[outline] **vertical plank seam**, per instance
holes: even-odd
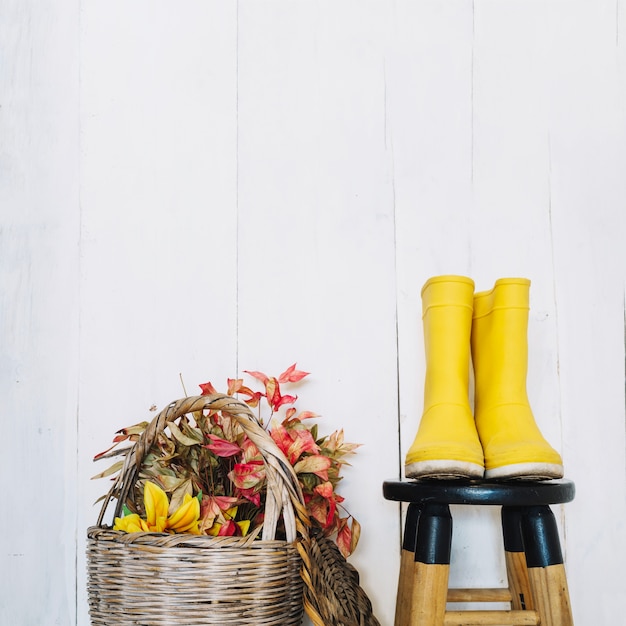
[[[388,102],[386,57],[383,61],[384,134],[385,149],[389,149],[391,169],[391,194],[393,229],[394,276],[395,288],[395,310],[394,314],[395,328],[396,374],[397,455],[397,471],[398,479],[402,480],[402,440],[400,402],[400,370],[399,347],[399,325],[398,321],[399,301],[397,272],[398,262],[396,204],[395,159],[393,136],[392,130],[388,125]],[[401,554],[403,540],[402,517],[402,503],[398,503],[397,512],[399,522],[398,527],[398,545]]]
[[[239,330],[240,314],[239,310],[240,296],[239,292],[240,284],[240,268],[239,259],[240,243],[239,220],[239,175],[240,139],[239,135],[240,129],[239,124],[240,120],[239,115],[239,90],[240,80],[239,67],[240,45],[239,39],[240,33],[240,14],[239,10],[240,6],[239,0],[237,0],[235,10],[235,44],[236,48],[235,53],[235,114],[236,118],[235,129],[235,238],[235,333],[235,370],[238,378],[240,374],[239,369]]]
[[[78,106],[77,125],[78,136],[77,173],[78,233],[77,251],[78,257],[77,294],[77,339],[75,403],[75,422],[76,444],[75,469],[77,480],[80,480],[80,447],[81,439],[80,416],[80,394],[82,343],[82,286],[83,264],[83,237],[84,227],[83,212],[82,159],[82,81],[82,45],[83,5],[81,0],[77,0],[76,5],[78,11],[77,26],[77,88]],[[77,483],[75,493],[76,503],[75,510],[74,547],[74,621],[78,624],[79,616],[79,590],[78,561],[80,508],[81,504],[79,500],[80,490]]]
[[[623,418],[624,432],[626,436],[626,285],[624,286],[623,301],[624,327],[624,372],[625,376],[624,399],[624,404],[622,408],[623,412]],[[625,451],[624,476],[626,480],[626,440],[625,442]]]
[[[470,165],[471,170],[470,175],[472,190],[473,192],[474,176],[474,142],[475,122],[474,109],[475,101],[474,86],[475,77],[474,73],[475,67],[475,0],[472,0],[471,6],[472,16],[471,58],[470,83],[470,107],[471,127],[470,148],[471,152]]]
[[[558,396],[558,416],[560,428],[560,449],[564,454],[564,431],[562,407],[562,389],[560,375],[560,343],[559,320],[555,256],[554,233],[552,211],[552,169],[551,136],[548,128],[547,144],[548,154],[548,212],[550,243],[550,254],[552,270],[552,287],[554,306],[556,345],[557,390]],[[563,553],[565,558],[567,553],[567,531],[565,511],[565,507],[562,503],[559,507],[559,516],[563,537]]]

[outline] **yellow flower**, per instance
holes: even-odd
[[[189,494],[185,494],[183,503],[167,520],[167,528],[175,532],[185,532],[195,534],[201,534],[198,527],[200,512],[200,505],[198,499]]]
[[[154,483],[147,481],[144,487],[144,503],[146,515],[146,521],[151,532],[162,532],[166,529],[169,503],[166,493]]]
[[[148,532],[149,529],[145,521],[137,514],[131,514],[123,517],[116,517],[113,529],[130,533],[131,532]]]
[[[157,484],[147,481],[144,487],[144,503],[146,514],[146,520],[141,519],[138,514],[131,514],[121,518],[115,518],[114,530],[129,532],[163,532],[167,531],[183,533],[200,534],[198,526],[200,513],[200,505],[198,499],[188,494],[184,496],[183,504],[168,517],[169,504],[167,495]]]

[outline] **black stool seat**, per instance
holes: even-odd
[[[530,482],[526,481],[492,482],[479,480],[432,480],[396,481],[390,480],[383,482],[383,494],[386,500],[405,502],[430,502],[444,504],[475,505],[531,506],[557,504],[571,502],[575,496],[575,485],[571,480],[565,479]]]
[[[535,624],[543,626],[574,626],[557,524],[549,505],[571,502],[575,496],[575,484],[569,480],[523,481],[445,480],[423,479],[402,481],[388,480],[383,483],[383,495],[388,500],[408,503],[404,532],[396,608],[395,626],[448,626],[474,624]],[[452,520],[449,505],[500,505],[508,588],[482,589],[448,589],[452,534]],[[454,611],[447,608],[449,602],[510,602],[511,611]]]

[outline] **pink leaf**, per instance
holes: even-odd
[[[241,452],[240,446],[235,443],[219,437],[213,434],[207,434],[213,443],[202,446],[212,451],[217,457],[229,457],[237,455]]]
[[[291,382],[298,382],[310,373],[307,372],[296,370],[296,363],[293,364],[279,376],[278,380],[280,383]]]
[[[293,404],[297,400],[297,396],[286,395],[282,396],[279,395],[278,399],[274,403],[273,401],[272,407],[275,411],[285,404]]]
[[[259,380],[264,383],[268,380],[268,377],[264,373],[256,371],[252,371],[244,370],[244,373],[248,374]]]
[[[271,430],[270,434],[272,438],[284,454],[288,457],[290,445],[294,442],[288,431],[281,425],[275,425]]]
[[[287,450],[286,455],[292,465],[306,452],[310,452],[314,454],[320,451],[309,430],[304,429],[300,430],[292,429],[290,434],[292,441]],[[330,459],[328,459],[329,464],[326,468],[330,467]]]

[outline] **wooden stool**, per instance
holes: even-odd
[[[565,479],[544,481],[495,482],[450,480],[386,481],[382,484],[385,499],[409,503],[405,525],[396,605],[395,626],[541,625],[546,626],[574,626],[556,521],[549,505],[573,501],[575,493],[574,483]],[[449,504],[470,505],[500,505],[501,510],[508,588],[480,589],[448,589],[452,527]],[[462,611],[447,611],[446,602],[509,602],[512,610]]]

